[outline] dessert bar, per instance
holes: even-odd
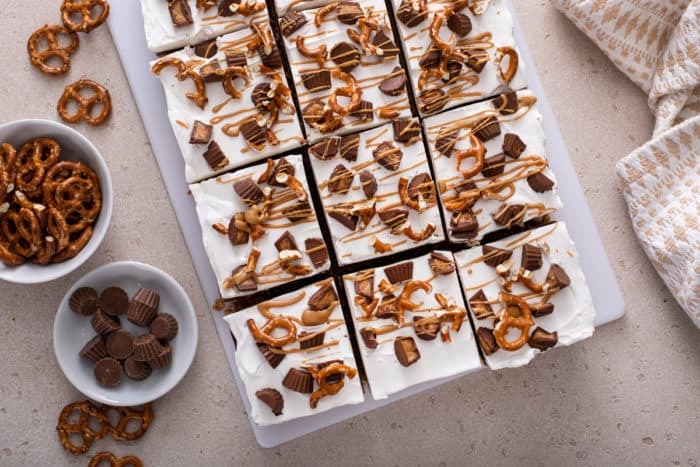
[[[439,242],[445,238],[439,210],[436,191],[425,150],[419,120],[412,118],[400,118],[391,123],[368,131],[342,136],[329,136],[310,146],[309,155],[339,264],[344,265],[406,250],[425,244]]]
[[[344,281],[355,329],[359,349],[373,397],[381,399],[416,384],[476,370],[483,367],[467,314],[452,254],[444,251],[435,251],[428,255],[382,268],[372,269],[345,276]]]
[[[293,155],[221,176],[190,186],[201,226],[203,242],[216,277],[221,295],[224,299],[247,295],[329,269],[330,261],[311,202],[301,155]]]
[[[242,30],[220,37],[202,50],[188,47],[152,62],[152,70],[162,81],[167,99],[169,119],[185,162],[187,182],[192,183],[233,168],[298,147],[304,142],[277,46],[267,22],[260,22]]]
[[[224,317],[228,323],[236,342],[235,357],[250,405],[254,422],[260,425],[269,425],[323,412],[335,407],[364,402],[364,395],[347,328],[332,278]]]
[[[477,338],[488,365],[491,369],[522,366],[531,361],[537,354],[553,347],[570,345],[592,336],[595,313],[590,292],[578,261],[578,253],[563,221],[489,244],[455,254],[463,287],[477,331]]]
[[[514,40],[512,17],[503,0],[493,0],[487,8],[484,2],[470,1],[418,0],[393,0],[395,15],[413,89],[421,115],[428,115],[466,103],[481,100],[498,94],[506,88],[521,89],[527,86],[524,67]]]
[[[452,110],[426,119],[424,125],[435,172],[439,176],[438,187],[451,242],[477,244],[487,233],[522,225],[527,221],[541,217],[561,208],[562,204],[556,189],[557,185],[554,175],[548,166],[541,115],[535,106],[537,99],[530,91],[509,91],[491,100]]]

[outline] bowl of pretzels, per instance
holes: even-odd
[[[0,125],[0,280],[16,283],[31,284],[48,282],[69,274],[90,258],[102,242],[110,223],[113,205],[112,182],[107,166],[96,147],[80,133],[62,124],[48,120],[26,119]]]

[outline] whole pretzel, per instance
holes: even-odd
[[[16,170],[15,166],[16,158],[16,151],[12,145],[6,143],[1,145],[0,146],[0,215],[4,212],[1,212],[9,206],[2,208],[8,197],[11,194],[15,187],[15,176]]]
[[[68,451],[76,455],[86,453],[90,448],[93,441],[103,438],[109,430],[109,421],[106,415],[88,401],[70,403],[61,411],[56,429],[58,433],[63,447]],[[90,426],[90,418],[95,418],[100,424],[100,431],[94,431]],[[73,434],[79,434],[82,441],[82,445],[74,445],[70,437]],[[79,418],[78,423],[68,423],[69,418],[77,411],[79,412]]]
[[[300,54],[305,57],[314,59],[318,64],[319,66],[323,66],[326,60],[327,51],[327,47],[325,44],[321,44],[317,47],[313,49],[307,48],[305,44],[305,36],[299,35],[296,39],[296,47]]]
[[[100,452],[93,457],[89,462],[88,467],[98,467],[103,462],[107,461],[111,467],[143,467],[143,462],[138,457],[131,455],[119,458],[110,452]]]
[[[519,58],[517,51],[513,47],[507,46],[499,47],[496,52],[496,56],[494,62],[498,70],[499,76],[507,86],[511,82],[518,70]],[[502,65],[502,61],[505,56],[509,57],[508,67],[506,71],[503,70]]]
[[[236,88],[234,85],[234,81],[236,78],[240,78],[244,80],[247,85],[250,81],[248,68],[244,66],[232,66],[223,69],[217,70],[216,74],[222,77],[222,84],[225,91],[228,95],[235,99],[239,99],[243,96]]]
[[[88,225],[80,234],[77,238],[71,240],[67,247],[62,251],[51,258],[51,263],[58,263],[66,261],[76,256],[87,244],[91,238],[93,233],[93,227]]]
[[[173,67],[177,68],[176,78],[182,82],[189,78],[193,81],[197,92],[189,92],[184,95],[196,104],[199,108],[204,109],[209,100],[206,94],[206,90],[204,81],[198,73],[188,68],[187,64],[178,58],[174,57],[165,57],[154,64],[151,71],[158,76],[164,68]]]
[[[358,86],[354,77],[348,73],[335,68],[332,73],[333,77],[341,80],[347,83],[347,86],[341,87],[337,87],[330,96],[328,103],[333,112],[341,116],[346,115],[358,109],[359,108],[362,95],[362,89]],[[348,97],[351,101],[345,106],[338,105],[338,96]]]
[[[8,213],[7,217],[14,217],[14,221],[19,237],[18,241],[11,245],[14,252],[26,258],[30,258],[37,253],[41,244],[41,229],[39,221],[33,211],[27,208],[21,208],[17,214],[13,213]]]
[[[54,25],[46,25],[34,32],[30,37],[27,44],[27,48],[31,63],[44,73],[54,75],[62,75],[69,71],[70,67],[70,56],[79,46],[79,38],[76,33],[62,26]],[[62,34],[70,38],[70,43],[64,46],[59,44],[58,39],[58,34]],[[60,66],[52,66],[48,64],[49,60],[54,57],[61,61]],[[38,46],[42,39],[47,41],[47,48],[43,50],[38,50]]]
[[[456,168],[461,174],[464,179],[470,179],[479,173],[483,169],[486,150],[485,146],[481,141],[474,133],[470,133],[469,137],[472,148],[456,152]],[[464,170],[461,169],[462,161],[466,159],[474,159],[474,164],[470,169]]]
[[[357,375],[357,370],[349,366],[335,362],[319,370],[312,366],[307,367],[320,389],[313,392],[310,398],[310,408],[315,409],[320,399],[324,397],[337,394],[344,387],[344,376],[351,380]],[[329,381],[329,375],[341,374],[343,378],[336,381]]]
[[[65,181],[72,177],[79,177],[83,179],[91,181],[95,187],[99,187],[99,180],[95,172],[84,164],[79,162],[65,161],[60,161],[52,167],[46,172],[42,186],[44,201],[47,205],[56,207],[59,204],[55,197],[55,193],[60,183]]]
[[[91,80],[83,79],[66,87],[57,105],[57,110],[61,118],[68,123],[76,123],[83,120],[92,126],[98,126],[104,123],[110,115],[112,107],[109,91],[103,86]],[[71,101],[75,101],[78,105],[78,110],[73,114],[69,114],[68,110],[68,106]],[[102,104],[102,111],[93,117],[93,107],[98,104]],[[81,90],[88,90],[94,93],[86,97],[81,94]]]
[[[53,140],[45,138],[38,138],[24,145],[17,153],[15,165],[16,173],[16,179],[15,188],[21,191],[27,196],[32,198],[40,195],[42,188],[42,183],[46,174],[46,170],[57,162],[60,154],[60,146]]]
[[[270,346],[279,348],[296,340],[296,325],[287,317],[279,316],[268,320],[262,328],[258,328],[253,319],[247,320],[247,325],[252,335],[256,342],[264,343]],[[281,337],[274,337],[270,334],[277,328],[281,328],[286,330],[287,334]]]
[[[64,0],[61,6],[62,18],[63,24],[70,30],[74,32],[81,32],[88,33],[104,23],[109,13],[109,5],[106,0]],[[82,22],[76,23],[73,19],[74,14],[80,14]],[[94,8],[100,8],[100,14],[93,18],[92,12]]]
[[[133,441],[143,436],[150,426],[154,418],[153,407],[151,402],[143,406],[141,410],[131,407],[119,407],[103,406],[105,412],[112,410],[118,412],[120,416],[116,425],[111,425],[111,433],[114,438],[119,441]],[[127,431],[128,426],[131,421],[136,421],[140,423],[134,431]]]
[[[445,20],[452,12],[452,8],[447,8],[447,9],[439,11],[435,13],[429,29],[429,35],[433,44],[443,52],[443,53],[448,54],[452,52],[456,42],[455,34],[451,34],[449,41],[444,41],[440,36],[440,32]]]
[[[499,347],[508,351],[515,351],[523,347],[528,340],[530,327],[534,325],[530,308],[526,301],[521,296],[500,292],[500,300],[505,305],[500,320],[494,328],[493,333],[495,339]],[[518,339],[511,341],[506,340],[506,336],[509,328],[515,328],[520,330],[521,334]],[[513,317],[508,310],[509,306],[518,308],[521,315],[520,317]]]
[[[101,210],[102,203],[99,185],[95,185],[91,180],[73,176],[64,181],[59,183],[55,189],[54,198],[56,202],[56,206],[64,216],[69,228],[70,233],[81,231],[96,220]]]

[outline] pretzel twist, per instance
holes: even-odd
[[[305,41],[306,37],[299,35],[296,39],[296,45],[297,49],[302,56],[313,59],[317,62],[319,66],[323,66],[326,60],[327,52],[327,47],[325,44],[321,44],[315,48],[309,48],[305,45]]]
[[[247,320],[247,325],[252,335],[256,342],[264,343],[272,347],[279,348],[296,340],[296,326],[288,317],[278,316],[268,320],[262,328],[258,328],[253,319]],[[278,337],[273,337],[272,332],[278,328],[284,329],[288,332],[284,336]]]
[[[306,367],[320,388],[313,392],[310,398],[310,408],[315,409],[320,399],[324,397],[337,394],[344,386],[344,378],[353,379],[357,373],[356,369],[338,362],[329,365],[319,370],[312,366]],[[336,381],[329,380],[329,376],[339,374],[343,377]]]
[[[532,318],[530,308],[526,301],[520,296],[501,292],[499,298],[504,305],[504,309],[498,322],[493,331],[494,337],[499,347],[508,351],[515,351],[523,347],[528,340],[530,328],[535,324]],[[506,340],[506,336],[509,328],[519,329],[521,333],[517,340],[510,341]],[[520,317],[513,317],[509,311],[509,307],[514,307],[518,309]]]
[[[15,185],[15,179],[16,169],[15,164],[17,154],[15,148],[11,145],[6,143],[1,145],[0,146],[0,215],[2,215],[3,211],[9,207],[7,205],[3,208],[9,195],[14,191]]]
[[[360,103],[362,95],[362,89],[358,85],[354,77],[348,73],[338,69],[333,69],[332,76],[343,81],[348,85],[341,87],[337,87],[330,96],[328,102],[332,111],[340,116],[346,115],[356,110],[360,107]],[[338,97],[340,96],[350,98],[350,102],[344,106],[338,105]]]
[[[365,55],[375,54],[381,56],[384,54],[384,50],[370,43],[370,38],[373,31],[378,31],[381,29],[376,20],[366,17],[358,18],[358,25],[360,29],[359,33],[353,29],[348,29],[347,34],[350,39],[358,44]]]
[[[228,95],[235,99],[239,99],[243,96],[234,85],[235,78],[240,78],[244,80],[247,86],[250,81],[250,74],[248,68],[244,66],[232,66],[223,69],[217,70],[216,74],[222,78],[222,84],[225,91]]]
[[[188,79],[192,80],[195,86],[196,92],[189,92],[184,95],[203,110],[208,102],[208,98],[206,94],[206,90],[204,81],[200,74],[188,68],[187,64],[180,59],[175,57],[165,57],[154,64],[151,71],[158,76],[164,68],[173,67],[177,68],[176,78],[182,82]]]
[[[64,449],[76,455],[86,453],[90,448],[93,441],[101,439],[108,433],[110,428],[107,416],[91,403],[88,401],[70,403],[61,411],[56,429]],[[80,445],[73,444],[70,436],[78,433],[82,441]],[[99,431],[93,430],[90,425],[90,418],[96,419],[99,423]],[[77,411],[79,414],[78,423],[68,423],[69,418]]]
[[[116,425],[111,425],[111,433],[114,438],[119,441],[133,441],[143,436],[150,426],[154,418],[152,402],[144,405],[140,410],[133,407],[117,407],[105,406],[107,411],[112,410],[116,411],[119,415],[119,419]],[[129,423],[134,421],[138,422],[138,425],[134,431],[127,431]]]
[[[57,105],[57,110],[61,118],[68,123],[76,123],[83,120],[92,126],[98,126],[104,123],[110,115],[112,107],[111,98],[108,90],[103,86],[91,80],[83,79],[66,87]],[[75,101],[78,105],[78,110],[73,114],[68,113],[68,106],[71,101]],[[93,116],[93,107],[101,103],[102,108],[99,114]],[[80,93],[84,90],[88,90],[93,93],[87,97]]]
[[[143,467],[143,463],[140,458],[132,455],[126,456],[119,458],[110,452],[101,452],[92,457],[87,467],[98,467],[104,462],[108,462],[111,467]]]
[[[104,23],[108,16],[110,7],[106,0],[64,0],[60,7],[61,11],[63,24],[71,31],[88,33]],[[79,14],[82,19],[79,23],[73,20],[74,14]],[[99,14],[93,17],[93,10],[99,9]]]
[[[76,51],[79,46],[79,38],[77,34],[65,27],[56,25],[46,25],[34,32],[30,37],[27,44],[27,48],[31,64],[44,73],[54,75],[62,75],[69,71],[70,67],[70,57],[72,53]],[[70,40],[69,45],[60,45],[58,41],[58,35],[62,35],[67,36]],[[49,65],[48,63],[53,57],[61,61],[60,65],[56,66]],[[47,48],[42,50],[38,50],[38,45],[42,40],[46,40]]]
[[[444,41],[439,35],[446,18],[452,13],[452,8],[447,8],[447,9],[439,11],[435,13],[429,29],[429,35],[433,44],[445,54],[451,54],[456,43],[456,38],[454,34],[451,34],[448,41]]]
[[[483,169],[486,150],[485,146],[478,137],[472,133],[469,135],[471,146],[473,146],[469,149],[456,152],[456,168],[461,174],[464,179],[470,179],[479,173]],[[462,170],[461,167],[462,161],[466,159],[474,159],[474,164],[470,169]]]

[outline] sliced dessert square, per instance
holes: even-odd
[[[549,168],[546,156],[546,147],[541,115],[535,105],[537,99],[529,90],[515,92],[510,91],[490,100],[439,114],[426,119],[424,125],[434,169],[439,179],[437,184],[441,199],[450,241],[457,243],[478,244],[487,233],[518,226],[560,209],[562,204],[558,194],[555,176]]]
[[[504,0],[493,0],[487,9],[479,1],[449,2],[433,0],[392,0],[410,78],[419,111],[423,115],[428,115],[470,102],[481,100],[498,94],[507,88],[519,90],[527,85],[524,67],[515,43],[513,32],[513,20]]]
[[[595,313],[590,292],[578,260],[579,255],[564,223],[558,222],[490,244],[456,253],[455,257],[464,291],[477,332],[477,339],[490,369],[524,366],[539,353],[554,347],[570,345],[592,336]]]
[[[226,299],[250,294],[328,270],[330,265],[328,254],[308,192],[308,186],[301,155],[292,155],[221,176],[199,183],[190,185],[201,227],[204,246],[217,279],[221,296]]]
[[[152,70],[162,80],[167,102],[169,119],[185,162],[186,179],[191,183],[299,146],[305,141],[301,134],[299,122],[282,65],[280,54],[267,22],[260,22],[250,27],[218,38],[213,46],[216,52],[209,58],[198,55],[197,49],[188,47],[152,62]]]
[[[381,399],[417,384],[441,378],[474,371],[483,367],[466,310],[452,254],[446,251],[435,251],[428,255],[380,268],[366,270],[343,277],[353,320],[359,350],[374,399]]]
[[[364,395],[347,328],[334,284],[331,278],[296,291],[225,316],[236,342],[235,358],[250,406],[252,420],[259,425],[271,425],[323,412],[336,407],[364,402]]]
[[[344,265],[399,252],[445,239],[437,199],[437,195],[423,141],[421,127],[417,118],[397,118],[393,123],[359,133],[342,136],[329,136],[311,145],[309,149],[309,157],[323,205],[339,264]]]

